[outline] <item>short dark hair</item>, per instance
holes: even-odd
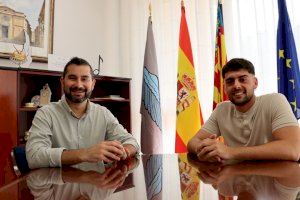
[[[67,73],[68,67],[69,66],[72,64],[78,65],[78,66],[82,65],[86,65],[90,67],[90,73],[93,80],[94,77],[93,70],[90,64],[84,59],[78,57],[74,57],[65,65],[62,76],[64,79]]]
[[[226,63],[222,69],[222,77],[224,78],[226,73],[232,71],[238,71],[242,69],[246,70],[250,73],[254,75],[255,75],[255,70],[253,64],[249,61],[245,59],[241,58],[234,58],[232,59]]]

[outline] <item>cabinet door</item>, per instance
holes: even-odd
[[[1,70],[0,68],[0,133],[9,133],[11,136],[12,141],[13,145],[17,145],[17,73],[16,71],[8,70]],[[0,142],[2,142],[1,139]]]
[[[12,70],[4,70],[0,69],[0,144],[1,148],[0,155],[0,186],[6,184],[16,178],[13,171],[11,159],[10,154],[12,147],[17,145],[17,72]]]

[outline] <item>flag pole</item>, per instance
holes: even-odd
[[[151,1],[149,1],[149,7],[148,5],[149,14],[150,19],[152,16],[152,10]]]

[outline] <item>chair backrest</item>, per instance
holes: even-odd
[[[19,176],[26,173],[30,171],[30,167],[29,169],[28,164],[26,157],[25,146],[16,146],[18,147],[14,147],[11,153],[13,161],[14,166],[14,170],[17,176]]]

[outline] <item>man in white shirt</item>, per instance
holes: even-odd
[[[138,142],[129,134],[107,108],[93,103],[88,100],[95,86],[95,81],[92,69],[89,63],[83,59],[75,57],[70,60],[66,65],[61,80],[61,84],[64,90],[64,94],[61,100],[42,107],[37,112],[32,123],[30,130],[30,136],[26,144],[26,155],[28,162],[30,168],[47,167],[53,167],[65,165],[71,165],[83,162],[109,162],[118,161],[127,157],[134,156],[139,150]]]

